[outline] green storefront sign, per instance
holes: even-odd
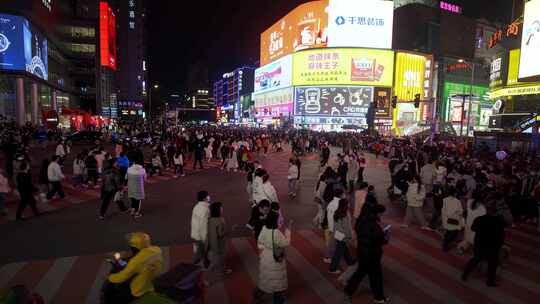
[[[471,86],[469,84],[465,84],[449,82],[445,82],[441,109],[441,116],[442,121],[448,121],[448,106],[449,98],[454,95],[470,95],[471,90]],[[472,94],[474,99],[478,99],[481,104],[493,103],[489,99],[489,87],[485,86],[472,85]],[[470,99],[466,96],[466,103]]]

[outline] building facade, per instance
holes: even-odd
[[[255,67],[245,66],[228,73],[223,74],[222,78],[214,83],[213,90],[214,101],[216,105],[216,112],[219,113],[219,117],[222,122],[231,123],[240,123],[243,119],[243,114],[246,109],[242,109],[242,96],[253,93],[254,83],[254,75]]]

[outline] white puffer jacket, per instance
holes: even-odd
[[[286,260],[279,263],[274,260],[272,245],[273,246],[281,248],[289,247],[290,241],[280,230],[271,230],[265,227],[263,227],[258,239],[258,245],[262,250],[260,257],[259,267],[258,286],[260,289],[266,293],[270,293],[279,292],[287,290],[288,285],[286,265]],[[272,232],[273,234],[273,243],[272,240]]]

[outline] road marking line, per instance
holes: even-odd
[[[107,278],[108,275],[110,271],[111,266],[106,262],[104,261],[101,265],[94,281],[86,299],[85,303],[90,304],[100,303],[100,294],[103,283]]]
[[[78,257],[66,257],[57,259],[49,270],[41,280],[35,289],[37,293],[43,297],[45,303],[50,303],[56,293],[61,285],[66,275],[73,265],[77,258]]]
[[[11,286],[6,286],[25,265],[27,263],[23,262],[18,262],[20,263],[14,263],[3,265],[0,269],[0,289],[8,288]]]

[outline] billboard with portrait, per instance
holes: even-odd
[[[395,81],[394,86],[394,95],[397,96],[399,101],[410,101],[414,100],[416,94],[421,94],[421,99],[424,100],[430,98],[431,94],[433,69],[432,64],[434,58],[430,55],[415,53],[398,52],[396,56]]]
[[[116,17],[112,9],[107,2],[100,2],[100,58],[101,66],[116,70],[117,66],[116,37]]]
[[[391,100],[390,102],[391,94],[391,88],[375,88],[374,97],[374,114],[376,119],[385,119],[391,118]]]
[[[394,6],[393,1],[369,0],[360,1],[356,0],[330,0],[328,10],[328,47],[342,47],[346,46],[351,47],[381,48],[392,49],[392,44],[393,18]]]
[[[538,54],[540,54],[540,0],[532,0],[525,3],[522,37],[520,62],[528,64],[521,64],[519,67],[519,79],[523,79],[540,76],[540,60],[538,60]]]
[[[292,86],[292,57],[293,56],[289,55],[262,67],[255,70],[255,76],[254,93],[260,93]]]
[[[18,71],[25,71],[45,80],[48,80],[48,42],[45,36],[44,36],[30,24],[28,20],[22,17],[4,14],[0,14],[0,69]]]
[[[310,85],[365,85],[391,87],[393,79],[394,51],[388,50],[381,50],[353,48],[329,48],[325,49],[309,50],[296,53],[293,56],[293,85],[297,86]]]
[[[305,87],[295,87],[295,94],[294,113],[298,116],[339,117],[361,117],[366,118],[368,109],[373,99],[374,88],[367,86],[307,86]]]
[[[327,28],[328,16],[325,10],[328,4],[327,0],[313,1],[300,5],[261,34],[260,39],[260,45],[261,49],[260,58],[260,65],[262,66],[289,54],[304,49],[326,47],[327,43]]]

